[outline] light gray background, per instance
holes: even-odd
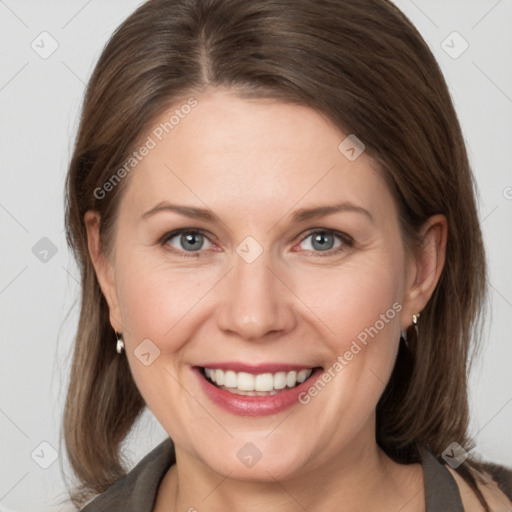
[[[63,183],[75,133],[84,86],[108,36],[141,2],[132,0],[46,1],[0,0],[0,37],[1,177],[0,202],[1,249],[0,284],[1,341],[0,362],[0,511],[65,510],[50,504],[65,491],[59,461],[69,478],[71,474],[60,439],[60,425],[70,360],[70,350],[77,322],[78,273],[67,248],[63,228]],[[486,331],[487,345],[471,379],[472,432],[476,440],[476,452],[490,460],[512,466],[512,379],[510,367],[512,360],[511,318],[512,314],[512,169],[512,0],[476,0],[397,0],[397,5],[411,18],[431,47],[447,79],[464,132],[481,196],[479,210],[490,266],[490,311]],[[150,413],[146,413],[127,443],[127,454],[133,465],[166,435]],[[58,49],[45,60],[30,47],[34,39],[41,53],[51,48],[49,36],[39,36],[45,30],[58,42]],[[32,248],[45,236],[55,245],[56,255],[46,254]],[[455,59],[464,42],[452,32],[457,31],[470,47]],[[52,448],[42,442],[49,443],[59,458],[45,470],[41,466],[52,462]]]

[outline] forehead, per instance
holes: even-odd
[[[186,102],[176,104],[161,114],[141,140],[146,141],[151,148],[134,169],[125,195],[133,213],[140,214],[162,200],[178,200],[184,203],[220,210],[229,215],[257,215],[262,219],[265,212],[275,215],[296,205],[302,207],[349,200],[373,211],[377,216],[393,208],[392,199],[375,161],[363,152],[356,160],[349,160],[339,148],[347,136],[316,111],[305,106],[264,99],[242,99],[230,92],[214,90],[197,97],[194,108],[181,108]]]

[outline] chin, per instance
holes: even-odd
[[[200,457],[201,461],[213,471],[223,476],[227,476],[231,479],[249,482],[258,482],[265,483],[288,480],[296,476],[302,468],[310,468],[301,442],[292,443],[288,446],[278,445],[267,440],[259,442],[242,441],[230,443],[233,446],[227,447],[218,454],[209,450],[207,457]]]

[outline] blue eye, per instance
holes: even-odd
[[[202,249],[204,241],[208,241],[205,235],[199,230],[181,230],[179,231],[175,231],[165,236],[162,242],[170,245],[179,251],[192,252],[196,252]],[[178,244],[182,247],[177,247],[170,242],[174,239],[178,239]],[[195,254],[185,255],[188,256],[196,256]]]
[[[198,229],[182,229],[168,233],[161,238],[160,242],[163,247],[168,246],[167,248],[180,256],[187,257],[200,257],[202,249],[208,249],[208,247],[204,247],[205,242],[210,243],[210,248],[214,246],[203,231]],[[315,256],[331,256],[345,250],[353,245],[353,239],[348,235],[331,230],[318,228],[311,231],[301,240],[300,245],[306,241],[311,238],[310,247],[305,250],[315,253]],[[335,246],[336,239],[340,242]]]
[[[318,229],[311,232],[301,240],[301,243],[309,239],[311,239],[310,245],[312,249],[307,249],[316,252],[323,252],[328,254],[324,255],[329,255],[345,250],[353,245],[353,241],[349,236],[329,230],[322,229]],[[341,241],[338,245],[334,246],[336,238]],[[325,254],[317,254],[321,257]]]

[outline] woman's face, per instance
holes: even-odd
[[[109,303],[113,328],[123,333],[127,357],[135,382],[153,414],[192,463],[235,478],[256,480],[283,479],[360,457],[374,439],[375,407],[393,368],[401,331],[411,324],[411,315],[420,309],[414,287],[416,267],[404,251],[394,201],[374,161],[358,147],[345,140],[346,136],[312,109],[268,100],[242,100],[230,92],[215,90],[196,96],[197,104],[189,109],[177,105],[165,112],[142,141],[149,149],[132,170],[119,209],[113,252],[98,276]],[[182,113],[176,123],[165,125],[177,109]],[[217,386],[205,378],[204,368],[215,376]],[[88,225],[90,238],[94,237],[91,221]]]

